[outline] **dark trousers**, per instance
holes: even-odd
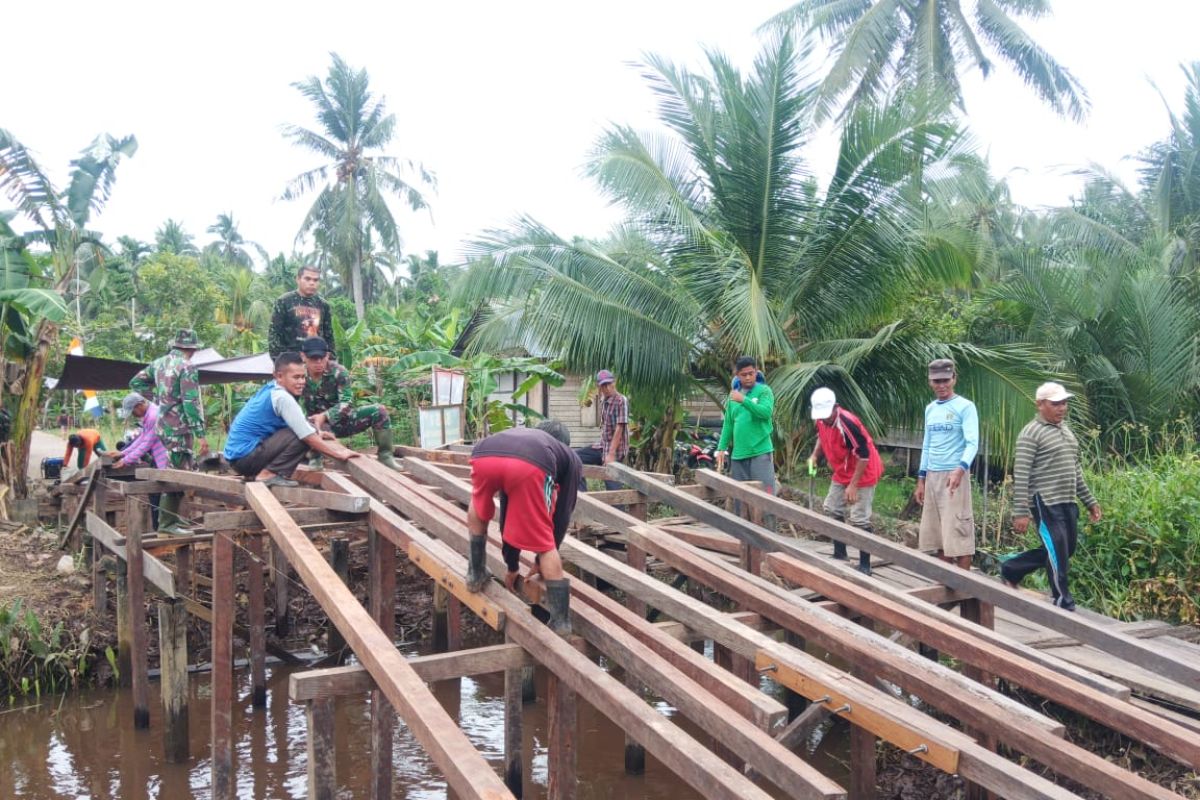
[[[576,454],[580,457],[581,461],[584,465],[598,466],[604,466],[603,457],[605,451],[592,447],[575,448]],[[618,490],[624,488],[624,484],[618,481],[606,480],[604,481],[606,489],[611,490]],[[580,480],[579,491],[586,492],[587,488],[586,479],[581,476]]]
[[[307,456],[310,448],[289,428],[285,427],[260,442],[256,448],[244,457],[235,460],[229,463],[240,475],[252,478],[264,469],[289,479],[294,470]]]
[[[1075,603],[1069,591],[1068,578],[1069,560],[1077,547],[1079,507],[1075,502],[1050,505],[1043,504],[1039,496],[1034,496],[1032,519],[1041,539],[1041,546],[1024,552],[1004,562],[1001,568],[1002,578],[1017,584],[1025,577],[1040,568],[1046,568],[1055,605],[1068,610],[1074,610]]]

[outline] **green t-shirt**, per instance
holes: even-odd
[[[773,452],[772,432],[773,428],[772,418],[774,403],[773,391],[764,383],[756,383],[740,403],[729,401],[726,406],[718,450],[727,450],[731,438],[733,442],[732,458],[739,460]]]

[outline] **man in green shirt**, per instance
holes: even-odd
[[[1069,400],[1073,395],[1058,383],[1048,382],[1039,387],[1035,396],[1038,414],[1020,433],[1017,440],[1014,466],[1013,527],[1016,532],[1025,533],[1032,518],[1039,534],[1040,546],[1015,556],[1002,564],[1001,574],[1005,583],[1015,588],[1026,575],[1042,567],[1047,569],[1055,606],[1072,612],[1076,607],[1068,586],[1068,563],[1076,548],[1079,511],[1076,498],[1088,508],[1091,522],[1101,520],[1101,508],[1085,482],[1081,468],[1078,442],[1065,421]]]
[[[721,472],[732,439],[731,478],[740,481],[761,481],[766,492],[775,494],[775,479],[773,463],[772,421],[774,402],[773,392],[760,377],[755,358],[743,355],[737,361],[735,367],[736,380],[725,408],[723,423],[716,455],[716,467]]]

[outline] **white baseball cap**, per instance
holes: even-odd
[[[814,391],[811,397],[811,415],[813,420],[824,420],[830,417],[836,404],[836,397],[834,392],[830,388],[822,387]]]
[[[1047,400],[1053,402],[1060,402],[1075,396],[1066,390],[1061,384],[1054,382],[1046,382],[1037,388],[1035,398],[1038,401]]]

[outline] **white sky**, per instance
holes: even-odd
[[[120,167],[112,201],[94,226],[111,241],[125,233],[152,242],[154,231],[168,216],[181,220],[200,246],[212,239],[205,231],[219,213],[232,211],[243,235],[272,252],[289,251],[307,203],[276,200],[287,180],[320,161],[280,137],[284,122],[317,128],[311,108],[290,83],[328,70],[330,50],[368,71],[375,94],[384,94],[400,125],[389,154],[420,160],[439,175],[431,218],[394,205],[409,252],[439,249],[444,264],[458,259],[463,242],[485,228],[502,226],[520,214],[531,215],[564,235],[601,236],[618,217],[582,174],[582,165],[602,128],[610,121],[652,127],[653,99],[630,62],[651,51],[685,63],[697,63],[704,47],[717,47],[747,69],[758,48],[755,28],[788,3],[777,0],[615,0],[586,4],[559,0],[404,2],[276,3],[211,1],[206,3],[19,3],[5,10],[6,40],[0,51],[0,124],[31,147],[56,179],[64,182],[67,162],[99,132],[137,135],[140,151]],[[1016,202],[1033,207],[1065,202],[1080,184],[1068,171],[1093,160],[1132,179],[1134,164],[1121,160],[1166,134],[1166,111],[1150,82],[1154,80],[1175,109],[1181,106],[1183,79],[1179,63],[1199,58],[1200,3],[1170,0],[1054,0],[1055,16],[1031,26],[1035,38],[1082,80],[1094,102],[1091,117],[1080,126],[1057,118],[1001,66],[987,82],[972,78],[966,87],[970,126],[997,175],[1008,175]],[[818,174],[829,174],[833,151],[827,140],[810,154]]]

